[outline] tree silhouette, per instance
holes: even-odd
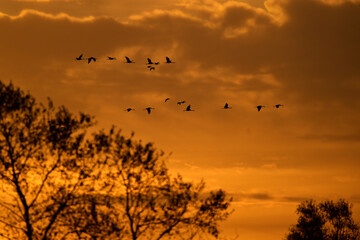
[[[218,224],[230,214],[229,207],[230,201],[223,190],[203,194],[204,182],[196,184],[186,181],[179,175],[175,177],[170,176],[164,160],[164,155],[150,143],[144,144],[133,139],[133,135],[125,138],[115,126],[107,132],[103,130],[88,135],[87,131],[95,124],[92,117],[83,113],[73,114],[63,106],[55,108],[49,98],[47,105],[38,104],[33,97],[10,84],[0,84],[0,236],[7,239],[156,239],[170,238],[175,235],[183,239],[192,239],[202,233],[217,237],[219,233]]]
[[[184,239],[191,239],[202,232],[217,237],[219,233],[217,224],[229,215],[229,202],[224,191],[220,190],[210,193],[208,197],[203,197],[204,181],[197,184],[184,181],[180,175],[172,178],[169,174],[164,162],[161,158],[164,154],[156,150],[151,143],[144,144],[140,141],[136,141],[131,138],[126,138],[113,127],[109,133],[101,132],[95,135],[95,147],[102,157],[97,159],[104,168],[96,174],[96,178],[106,180],[97,182],[95,192],[100,195],[91,203],[92,207],[83,208],[83,216],[90,216],[82,221],[73,232],[81,233],[81,236],[104,237],[100,232],[117,232],[118,236],[122,235],[122,239],[163,239],[174,235],[180,236]],[[113,216],[108,218],[102,231],[96,231],[95,236],[90,224],[102,222],[100,215]]]
[[[76,193],[81,190],[81,184],[83,180],[83,173],[87,168],[84,163],[86,155],[81,156],[85,143],[84,138],[86,129],[93,124],[91,117],[81,113],[77,117],[72,114],[64,107],[54,108],[50,99],[47,106],[37,104],[32,96],[25,93],[11,84],[7,85],[0,82],[0,175],[2,195],[0,203],[1,211],[0,222],[3,226],[0,231],[2,237],[14,239],[48,239],[59,231],[56,226],[60,215],[72,202]]]
[[[360,236],[359,224],[355,223],[352,217],[351,204],[345,200],[341,199],[336,202],[331,201],[327,201],[316,203],[316,201],[312,200],[305,201],[300,204],[297,209],[297,213],[299,216],[297,224],[290,227],[289,232],[285,239],[292,240],[358,240]]]

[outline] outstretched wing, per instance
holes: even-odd
[[[153,64],[150,58],[147,58],[148,64]]]
[[[125,57],[127,62],[130,63],[131,61],[126,55]]]

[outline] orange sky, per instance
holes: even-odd
[[[318,200],[344,198],[354,203],[355,219],[360,221],[360,158],[360,0],[266,0],[227,1],[217,0],[0,0],[0,79],[5,82],[11,81],[42,101],[48,96],[57,104],[63,104],[75,111],[82,111],[95,115],[99,126],[106,128],[114,124],[123,129],[125,135],[134,130],[137,138],[152,142],[167,153],[173,153],[167,163],[172,172],[178,172],[192,180],[206,179],[208,189],[223,188],[234,196],[234,213],[223,226],[224,235],[248,240],[281,239],[296,219],[295,210],[299,201],[310,197]],[[160,64],[154,72],[147,69],[145,63],[147,56],[163,63],[168,55],[176,64]],[[96,64],[73,60],[81,53],[99,58]],[[195,112],[182,112],[185,107],[175,105],[179,100],[187,100]],[[141,109],[148,106],[156,107],[151,116]],[[134,59],[135,64],[124,64],[124,55]],[[106,56],[116,56],[119,60],[112,62],[105,60]],[[258,113],[255,106],[259,104],[267,106]],[[128,113],[123,110],[132,106],[136,111]],[[226,101],[232,110],[222,110]],[[272,108],[279,103],[286,105],[280,109]],[[166,97],[172,98],[167,103],[163,102]]]

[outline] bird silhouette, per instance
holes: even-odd
[[[188,105],[186,109],[183,111],[195,111],[191,109],[191,105]]]
[[[150,58],[147,58],[148,63],[146,64],[151,64],[149,65],[154,64]]]
[[[169,99],[170,101],[170,98],[166,98],[165,101],[166,103]]]
[[[285,106],[281,104],[277,104],[275,105],[274,106],[274,107],[279,108],[281,106]]]
[[[107,56],[108,60],[116,60],[116,58],[108,56],[108,58]]]
[[[95,57],[91,57],[89,58],[88,59],[88,64],[92,61],[96,62],[96,58]]]
[[[177,102],[177,105],[180,105],[185,103],[187,101],[184,100],[182,101]]]
[[[169,57],[166,57],[166,62],[164,63],[176,63],[172,61],[171,61]]]
[[[125,111],[129,112],[133,110],[136,110],[132,108],[128,108],[123,111]]]
[[[151,62],[153,61],[149,58],[147,58],[148,63],[146,64],[150,65],[155,64],[153,65],[157,65],[160,63],[158,62]]]
[[[78,57],[76,57],[76,60],[85,60],[81,57],[83,57],[83,54],[82,54]]]
[[[155,67],[149,67],[150,72],[151,70],[155,70]]]
[[[149,113],[147,114],[150,114],[152,109],[154,109],[156,108],[148,107],[143,110],[145,110]]]
[[[126,56],[125,55],[126,61],[125,63],[136,63],[131,60]]]
[[[255,107],[259,110],[257,111],[259,111],[264,107],[266,106],[260,105],[259,105]]]
[[[232,107],[229,107],[228,103],[225,103],[224,107],[222,108],[225,109],[232,109]]]

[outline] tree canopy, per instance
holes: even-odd
[[[360,237],[360,229],[359,224],[355,222],[352,216],[352,205],[344,199],[341,199],[336,202],[332,201],[325,201],[318,203],[314,200],[309,200],[301,202],[297,209],[297,214],[299,215],[297,224],[291,226],[286,236],[286,239],[291,240],[358,240]]]
[[[229,206],[231,201],[222,189],[204,194],[204,182],[196,183],[185,181],[180,175],[173,177],[168,172],[163,153],[155,148],[152,143],[143,143],[132,136],[126,138],[116,126],[107,131],[103,130],[89,133],[90,129],[95,124],[94,117],[84,113],[74,114],[63,106],[55,107],[49,98],[46,104],[37,103],[34,97],[13,85],[0,83],[0,236],[9,239],[143,239],[162,239],[175,236],[181,239],[192,239],[201,234],[215,237],[219,236],[219,223],[227,218],[230,213]]]

